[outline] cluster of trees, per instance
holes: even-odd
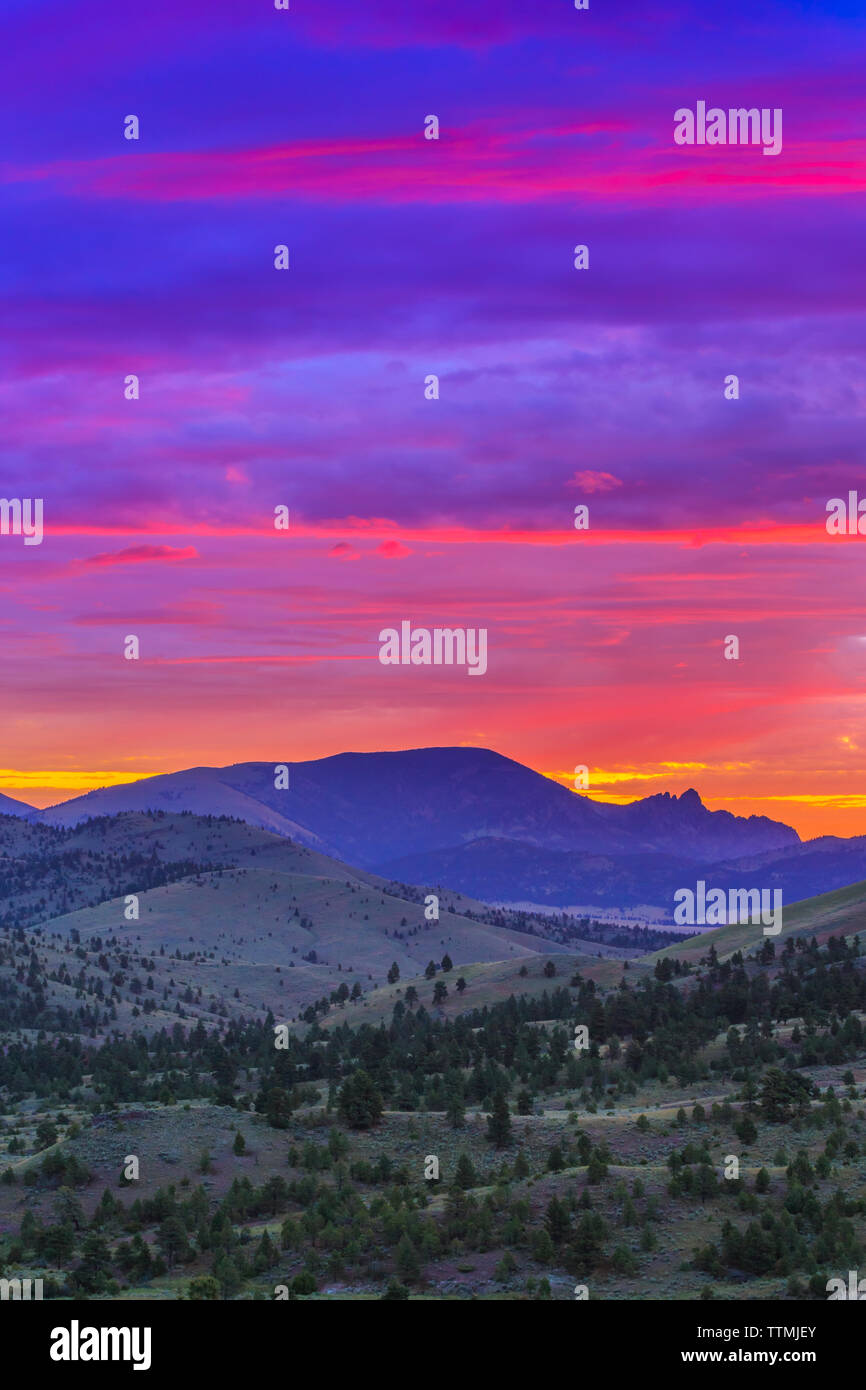
[[[790,1180],[782,1209],[778,1214],[768,1210],[741,1229],[728,1219],[723,1223],[720,1243],[707,1245],[697,1252],[694,1266],[718,1278],[735,1271],[743,1271],[753,1276],[768,1275],[787,1276],[799,1271],[812,1274],[819,1269],[830,1270],[856,1268],[864,1253],[862,1241],[851,1217],[864,1213],[866,1203],[848,1198],[841,1192],[834,1193],[823,1204],[815,1194],[806,1190],[795,1180]]]
[[[326,1144],[312,1144],[288,1152],[291,1167],[307,1170],[290,1180],[274,1174],[258,1187],[247,1176],[235,1178],[224,1198],[214,1206],[202,1186],[182,1198],[174,1185],[126,1205],[106,1189],[90,1221],[71,1188],[60,1188],[54,1202],[54,1220],[46,1225],[26,1210],[17,1236],[5,1256],[10,1265],[32,1258],[70,1271],[51,1292],[74,1297],[117,1294],[125,1282],[138,1285],[184,1266],[196,1266],[187,1296],[196,1299],[235,1297],[251,1279],[291,1265],[304,1267],[289,1282],[295,1296],[313,1292],[322,1272],[335,1279],[351,1273],[376,1280],[393,1276],[408,1287],[420,1281],[428,1264],[445,1252],[484,1251],[502,1245],[532,1249],[529,1201],[511,1198],[504,1182],[479,1200],[467,1191],[476,1175],[467,1161],[459,1165],[441,1220],[425,1214],[428,1197],[421,1183],[409,1184],[406,1173],[382,1155],[369,1175],[364,1160],[349,1164],[350,1150],[345,1136],[332,1127]],[[278,1234],[268,1230],[253,1238],[245,1227],[251,1220],[271,1222],[283,1215]],[[382,1183],[382,1192],[365,1201],[354,1185],[371,1176]],[[514,1176],[529,1173],[525,1160],[519,1154]],[[317,1175],[323,1169],[330,1174],[327,1182]]]
[[[38,827],[43,833],[40,844],[28,854],[0,858],[0,899],[4,925],[9,928],[30,927],[64,913],[95,905],[108,899],[132,893],[140,893],[194,874],[209,871],[213,866],[188,859],[168,860],[159,858],[155,849],[118,852],[88,848],[64,849],[64,843],[77,829]]]
[[[625,924],[598,921],[587,916],[578,919],[566,913],[550,916],[521,910],[490,907],[480,911],[471,909],[461,904],[459,909],[462,915],[472,920],[499,928],[515,930],[572,947],[576,943],[590,941],[618,948],[627,948],[644,955],[681,942],[681,933],[646,927],[630,927]],[[428,891],[436,892],[441,899],[449,891],[441,886],[420,888],[392,880],[386,891],[402,899],[422,904]],[[454,911],[454,904],[450,902],[448,910]],[[408,934],[416,935],[417,928]]]
[[[292,1088],[324,1079],[337,1089],[358,1068],[366,1073],[384,1105],[402,1109],[448,1110],[457,1125],[464,1102],[490,1108],[496,1093],[539,1095],[564,1087],[598,1103],[606,1093],[627,1094],[639,1084],[673,1075],[683,1085],[708,1077],[713,1068],[744,1080],[752,1067],[784,1060],[769,1084],[776,1089],[799,1084],[779,1079],[797,1062],[796,1047],[843,1060],[863,1044],[863,1028],[853,1013],[844,1016],[836,997],[843,993],[851,1008],[866,1007],[866,975],[855,967],[851,946],[830,944],[824,952],[806,945],[787,951],[787,968],[771,988],[762,968],[729,962],[713,966],[687,995],[662,979],[645,980],[635,989],[625,982],[602,998],[591,981],[575,975],[570,988],[558,987],[530,1001],[524,997],[449,1019],[434,1018],[407,996],[396,1004],[390,1025],[336,1026],[325,1034],[314,1021],[305,1037],[290,1036],[288,1049],[274,1052],[272,1015],[260,1023],[235,1021],[208,1030],[201,1021],[186,1029],[180,1022],[151,1036],[116,1037],[98,1046],[80,1038],[13,1043],[0,1056],[0,1084],[14,1101],[33,1091],[62,1102],[78,1095],[85,1073],[92,1073],[99,1106],[140,1101],[210,1098],[226,1104],[251,1101],[279,1128],[289,1121]],[[786,1050],[770,1035],[774,1004],[785,1007],[796,982],[796,1005],[807,1020],[801,1037],[796,1029]],[[556,1021],[585,1020],[590,1032],[590,1049],[576,1055],[567,1028]],[[700,1054],[704,1043],[727,1027],[725,1055],[708,1065]],[[531,1026],[539,1018],[555,1021],[546,1031]],[[762,1103],[772,1111],[776,1101],[769,1092]],[[241,1071],[254,1082],[239,1089]],[[748,1016],[744,1035],[733,1025]]]
[[[42,1190],[56,1188],[62,1186],[72,1188],[85,1186],[92,1181],[92,1172],[72,1154],[67,1154],[61,1151],[53,1151],[45,1156],[39,1164],[32,1163],[23,1171],[22,1180],[24,1185],[38,1188]],[[6,1185],[13,1185],[17,1180],[15,1169],[7,1168],[0,1178]]]
[[[362,995],[362,988],[359,982],[355,981],[350,990],[348,985],[343,981],[328,997],[323,996],[307,1007],[301,1013],[302,1020],[310,1024],[315,1023],[320,1015],[325,1016],[333,1005],[342,1006],[348,1001],[357,1001]],[[309,956],[302,957],[307,960],[311,957],[315,960],[316,953],[312,951]]]

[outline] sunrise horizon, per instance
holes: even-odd
[[[288,764],[316,761],[342,754],[398,752],[449,747],[491,751],[518,762],[573,793],[598,802],[625,806],[660,793],[678,797],[694,789],[708,811],[725,810],[741,817],[764,816],[792,827],[804,842],[827,834],[849,839],[866,833],[866,797],[783,794],[754,794],[721,791],[707,792],[702,785],[703,773],[711,780],[727,771],[694,764],[681,767],[588,769],[590,785],[583,789],[574,786],[574,771],[541,768],[515,755],[484,743],[461,742],[364,747],[354,745],[292,758],[282,749],[277,750]],[[185,763],[135,770],[70,768],[62,771],[0,769],[0,793],[44,811],[96,790],[125,785],[197,768],[219,769],[249,763],[273,764],[276,750],[246,755],[244,750],[218,761],[193,759]],[[728,769],[730,777],[746,769]],[[862,825],[855,823],[859,812]]]

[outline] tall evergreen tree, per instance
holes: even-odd
[[[466,1191],[472,1188],[477,1184],[477,1176],[471,1160],[466,1153],[461,1151],[456,1166],[453,1187]]]
[[[503,1148],[508,1144],[511,1138],[511,1124],[510,1113],[506,1098],[502,1091],[497,1091],[493,1097],[492,1112],[488,1117],[487,1130],[487,1139],[498,1148]]]

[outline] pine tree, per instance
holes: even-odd
[[[466,1191],[472,1188],[477,1184],[477,1176],[473,1165],[469,1157],[462,1150],[459,1155],[456,1167],[453,1185],[455,1188]]]
[[[260,1273],[265,1272],[277,1263],[278,1253],[269,1237],[268,1232],[264,1231],[256,1251],[254,1263],[256,1271]]]
[[[452,1128],[458,1129],[464,1127],[465,1117],[465,1108],[462,1093],[462,1089],[458,1084],[454,1084],[447,1093],[446,1108],[446,1116]]]
[[[170,1269],[178,1258],[183,1259],[188,1255],[189,1251],[185,1227],[178,1217],[170,1216],[163,1221],[159,1229],[157,1237],[157,1243]]]
[[[503,1092],[497,1091],[493,1098],[492,1113],[488,1116],[487,1133],[487,1140],[498,1148],[503,1148],[509,1143],[511,1136],[511,1124],[510,1113],[506,1098]]]
[[[607,1165],[596,1151],[591,1154],[587,1168],[587,1181],[594,1184],[600,1182],[606,1177],[608,1172]]]
[[[547,1207],[544,1222],[545,1228],[554,1246],[562,1244],[570,1233],[571,1227],[571,1222],[569,1214],[563,1202],[557,1197],[553,1195]]]
[[[243,1279],[234,1263],[224,1252],[215,1260],[212,1271],[213,1276],[219,1283],[223,1298],[232,1298],[242,1287]]]
[[[374,1126],[381,1118],[384,1106],[381,1096],[370,1077],[362,1068],[345,1081],[340,1091],[338,1104],[341,1117],[353,1128],[364,1129]]]
[[[549,1266],[553,1259],[555,1253],[553,1243],[546,1229],[542,1228],[533,1233],[531,1243],[533,1258],[540,1264]]]
[[[565,1166],[565,1162],[561,1146],[557,1143],[550,1150],[547,1161],[547,1166],[548,1170],[555,1173],[562,1171]]]
[[[420,1259],[414,1245],[405,1231],[398,1244],[396,1252],[396,1268],[401,1277],[410,1283],[415,1282],[420,1277]]]

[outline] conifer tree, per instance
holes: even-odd
[[[511,1137],[511,1124],[510,1113],[506,1098],[502,1091],[497,1091],[493,1097],[492,1112],[488,1117],[487,1134],[488,1141],[501,1149],[507,1145]]]

